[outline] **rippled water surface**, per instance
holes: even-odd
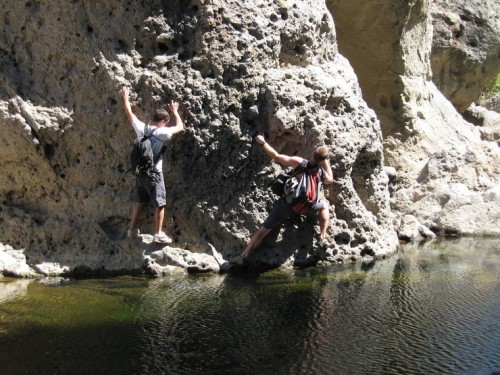
[[[128,277],[99,280],[50,279],[39,281],[0,279],[0,374],[344,374],[489,374],[500,369],[500,240],[465,240],[434,242],[426,247],[405,247],[389,259],[370,264],[361,264],[284,272],[275,271],[257,275],[225,276],[182,276],[153,279]]]

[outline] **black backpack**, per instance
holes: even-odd
[[[306,213],[319,199],[320,186],[323,173],[322,168],[315,166],[311,167],[306,159],[289,174],[281,174],[276,177],[271,188],[274,193],[281,197],[285,197],[288,204],[293,211],[300,214]],[[302,173],[300,181],[295,176]]]
[[[271,190],[277,195],[281,197],[285,195],[285,187],[293,177],[302,172],[306,167],[308,161],[304,161],[297,166],[294,170],[287,174],[281,173],[276,177],[271,186]]]
[[[154,130],[148,134],[150,135],[145,134],[136,138],[133,143],[132,149],[130,155],[130,170],[136,175],[142,175],[140,176],[150,175],[154,171],[154,167],[159,158],[164,150],[164,147],[162,150],[155,158],[154,156],[150,137],[153,137]]]

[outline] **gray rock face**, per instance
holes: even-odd
[[[482,139],[490,141],[495,141],[498,143],[500,140],[500,115],[497,111],[489,110],[481,106],[477,106],[473,104],[463,113],[464,118],[468,121],[478,126],[478,129],[481,135]]]
[[[41,274],[57,274],[76,269],[118,273],[146,269],[159,275],[172,267],[202,271],[216,271],[218,263],[206,259],[207,241],[211,241],[225,259],[240,252],[253,231],[261,224],[274,200],[268,186],[281,168],[269,160],[251,138],[256,129],[264,132],[279,152],[307,156],[316,145],[324,143],[330,148],[336,183],[324,191],[332,206],[331,239],[326,249],[317,247],[312,237],[317,229],[315,217],[289,223],[273,233],[254,258],[267,266],[303,265],[383,256],[399,246],[391,213],[379,120],[362,98],[355,74],[346,59],[337,52],[335,29],[329,12],[321,1],[190,1],[152,2],[146,6],[116,0],[102,3],[43,1],[23,3],[7,0],[0,5],[3,32],[0,36],[0,138],[2,145],[0,152],[0,241],[25,254],[27,264]],[[171,99],[178,100],[188,130],[172,140],[163,159],[168,198],[166,231],[174,236],[176,250],[141,251],[141,245],[122,239],[129,214],[133,176],[127,173],[127,157],[134,134],[125,118],[118,93],[121,84],[131,85],[134,112],[146,121],[154,109]],[[151,215],[147,212],[140,222],[142,232],[150,232]]]
[[[497,93],[496,95],[491,98],[487,99],[483,101],[479,101],[479,105],[491,111],[496,111],[494,112],[500,113],[500,93]]]
[[[451,101],[458,111],[462,112],[478,99],[480,93],[484,86],[493,79],[500,70],[500,17],[500,5],[499,1],[481,0],[462,0],[444,1],[438,0],[433,2],[431,9],[434,29],[433,36],[432,56],[431,60],[432,64],[433,80],[446,97]]]
[[[498,236],[498,223],[500,222],[499,185],[492,185],[490,180],[478,178],[477,173],[484,173],[483,168],[491,168],[487,173],[500,173],[500,164],[489,165],[477,159],[479,154],[474,152],[451,150],[437,153],[430,159],[420,178],[420,183],[410,188],[402,188],[395,192],[392,198],[393,206],[397,211],[406,213],[401,222],[401,226],[404,227],[405,219],[409,214],[417,218],[420,224],[442,234],[452,235]],[[488,160],[488,149],[483,155],[484,160]]]
[[[157,275],[182,269],[191,272],[219,272],[229,257],[239,253],[255,229],[262,223],[274,200],[268,185],[282,168],[269,160],[251,138],[256,129],[265,133],[279,152],[307,156],[318,143],[330,147],[336,183],[324,190],[331,205],[330,241],[326,247],[318,247],[313,236],[318,231],[316,218],[306,217],[291,222],[272,233],[252,260],[264,267],[286,267],[384,256],[397,248],[396,228],[403,239],[431,238],[433,233],[483,235],[500,235],[499,216],[500,157],[497,116],[478,107],[469,107],[466,122],[459,113],[477,98],[480,88],[498,71],[498,2],[432,2],[428,0],[401,2],[328,0],[328,11],[322,1],[280,0],[272,4],[264,1],[165,1],[139,5],[117,0],[98,4],[43,1],[25,3],[8,0],[1,4],[0,62],[0,273],[28,276],[94,272],[113,273],[147,272]],[[117,90],[122,83],[132,86],[134,111],[146,121],[154,109],[171,99],[178,100],[188,129],[171,142],[163,160],[168,195],[166,231],[176,239],[173,247],[157,248],[146,234],[137,242],[123,239],[129,215],[133,177],[127,172],[127,157],[134,133],[126,121]],[[141,232],[150,233],[151,211],[141,217]]]
[[[468,123],[432,81],[431,62],[435,60],[432,44],[431,2],[427,0],[406,2],[392,1],[351,2],[346,0],[328,0],[327,4],[335,20],[340,52],[348,58],[358,76],[364,97],[380,119],[383,133],[385,163],[397,171],[391,173],[392,206],[400,236],[407,238],[407,233],[419,233],[415,230],[405,231],[407,214],[416,219],[418,224],[440,233],[500,235],[498,223],[498,205],[494,200],[486,199],[500,184],[500,151],[494,137]],[[498,35],[491,46],[489,37],[473,51],[483,58],[471,69],[475,74],[498,63]],[[442,59],[441,64],[444,71],[464,63],[461,56],[449,54],[449,60]],[[465,67],[457,73],[466,86],[479,78],[467,78]],[[459,94],[467,98],[466,108],[480,94],[475,87],[475,95],[470,92]],[[484,2],[484,23],[489,22],[489,6],[499,7],[497,3]],[[443,74],[444,84],[453,85],[455,81]],[[476,39],[481,42],[479,21],[476,22]],[[498,32],[498,27],[492,32],[486,24],[484,32],[491,36]]]

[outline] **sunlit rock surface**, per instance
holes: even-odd
[[[187,1],[150,2],[144,5],[126,1],[110,1],[101,3],[49,1],[21,2],[9,0],[0,5],[2,15],[0,93],[1,184],[0,241],[25,255],[27,264],[43,274],[63,271],[118,273],[151,268],[151,259],[163,267],[172,266],[204,272],[217,266],[202,267],[210,241],[224,259],[240,253],[253,231],[261,224],[274,200],[268,185],[281,168],[269,160],[251,138],[256,130],[264,132],[279,152],[308,156],[315,146],[323,143],[330,147],[336,183],[324,191],[333,208],[328,247],[319,249],[313,235],[318,231],[316,218],[298,220],[275,231],[255,255],[255,260],[271,266],[307,265],[383,256],[396,250],[398,243],[390,209],[387,179],[384,170],[382,135],[377,117],[362,98],[357,79],[348,61],[337,52],[335,28],[330,14],[322,1]],[[163,160],[168,198],[165,231],[173,236],[178,259],[174,261],[143,251],[135,242],[124,239],[133,184],[127,159],[134,134],[124,115],[118,91],[121,84],[131,85],[133,108],[139,118],[147,121],[153,109],[172,99],[178,101],[188,130],[171,142]],[[141,233],[151,233],[151,211],[141,219]]]
[[[396,170],[391,179],[392,206],[398,228],[404,224],[406,215],[410,215],[425,227],[441,234],[500,235],[500,206],[494,197],[500,185],[500,154],[493,130],[479,129],[465,120],[456,108],[464,109],[479,96],[478,87],[491,79],[491,66],[498,66],[498,28],[491,30],[491,21],[497,24],[498,18],[491,18],[491,7],[498,8],[498,2],[481,2],[472,2],[452,1],[449,6],[460,14],[475,6],[473,13],[484,16],[483,22],[470,14],[472,24],[455,14],[459,27],[467,27],[466,34],[478,41],[475,48],[464,47],[461,51],[469,56],[474,52],[479,59],[470,68],[475,74],[468,75],[467,66],[458,72],[454,67],[464,63],[463,54],[450,52],[450,44],[443,49],[447,59],[438,55],[435,48],[438,38],[445,40],[444,30],[432,28],[441,25],[435,8],[444,9],[444,2],[436,2],[432,8],[429,0],[404,2],[392,1],[366,1],[328,0],[327,4],[335,21],[340,52],[348,58],[358,76],[363,96],[380,118],[384,140],[385,163]],[[452,91],[461,97],[468,97],[464,104],[452,104],[448,99],[452,97],[446,87],[453,87]],[[442,72],[433,78],[433,63],[440,60]],[[477,76],[483,69],[486,76],[479,81]],[[436,80],[443,83],[438,90]],[[483,41],[480,35],[490,35]]]

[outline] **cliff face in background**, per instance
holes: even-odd
[[[483,142],[480,131],[465,120],[452,104],[434,84],[431,62],[441,59],[432,54],[444,38],[438,34],[433,41],[433,25],[440,22],[431,17],[430,0],[419,0],[402,3],[394,1],[363,1],[354,3],[344,0],[327,0],[335,21],[340,52],[348,58],[358,76],[363,95],[380,120],[384,137],[385,164],[392,167],[392,208],[396,215],[399,235],[404,238],[413,238],[430,228],[435,232],[474,235],[498,235],[500,218],[500,156],[497,142]],[[463,80],[454,84],[462,87],[461,96],[468,96],[467,102],[472,104],[480,90],[467,90],[472,85],[477,85],[477,79],[465,73],[471,70],[481,71],[479,60],[474,67],[465,66],[461,72],[453,71],[455,76]],[[499,45],[498,34],[484,46],[478,45],[476,51],[478,55],[491,55],[490,48]],[[482,60],[489,70],[499,72],[500,62],[497,53],[496,57]],[[448,73],[452,61],[455,66],[462,63],[452,59],[460,55],[448,52],[450,59],[448,65],[442,62],[444,73]],[[498,8],[498,2],[482,2],[485,8]],[[435,76],[436,81],[447,82],[445,75]],[[481,14],[480,4],[476,4],[475,13]],[[463,33],[479,32],[477,28]]]
[[[431,8],[433,31],[433,39],[431,64],[433,75],[433,80],[442,92],[461,113],[468,108],[478,97],[485,85],[491,81],[499,72],[500,46],[500,4],[496,1],[470,0],[456,0],[452,1],[433,1]]]
[[[464,208],[455,197],[480,200],[487,211],[498,217],[498,144],[482,141],[477,130],[464,120],[431,81],[431,28],[429,2],[415,2],[402,6],[393,1],[352,4],[346,1],[313,1],[149,1],[139,5],[129,1],[88,2],[30,1],[21,3],[9,0],[0,5],[2,29],[0,36],[0,197],[0,241],[8,258],[0,262],[5,274],[59,273],[79,269],[129,272],[145,266],[160,272],[170,265],[216,271],[217,263],[204,253],[207,241],[213,243],[225,259],[240,252],[254,230],[261,224],[274,200],[268,185],[281,168],[269,160],[251,138],[256,130],[263,131],[279,152],[307,156],[316,145],[325,143],[330,149],[336,183],[324,190],[332,206],[331,239],[326,248],[318,247],[313,237],[318,225],[313,217],[297,220],[273,232],[253,259],[268,267],[316,264],[382,256],[397,249],[396,229],[403,223],[414,223],[399,232],[407,236],[412,227],[430,235],[424,228],[481,234],[480,226],[495,234],[499,229],[473,218],[475,230],[442,220],[446,200]],[[131,85],[134,110],[139,118],[147,121],[153,109],[172,99],[179,101],[187,130],[171,142],[163,160],[168,195],[166,229],[175,239],[175,248],[154,248],[146,235],[140,243],[124,240],[134,176],[127,172],[129,148],[135,134],[125,119],[118,90],[121,84]],[[141,232],[151,233],[151,211],[141,220]],[[395,168],[391,185],[384,164]],[[14,272],[9,263],[22,265]],[[418,206],[429,197],[427,206]]]

